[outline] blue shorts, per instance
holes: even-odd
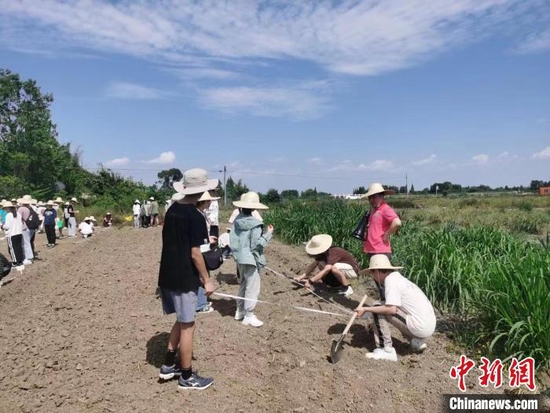
[[[172,314],[176,312],[177,322],[186,323],[191,323],[195,321],[197,298],[197,291],[191,291],[187,292],[165,289],[167,288],[160,287],[162,305],[164,314]]]

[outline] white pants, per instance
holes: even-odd
[[[257,300],[260,292],[260,276],[257,267],[254,265],[238,264],[238,270],[241,277],[241,281],[238,296],[241,297],[253,300]],[[251,316],[256,305],[256,302],[246,300],[239,300],[237,306],[238,311],[246,316]]]
[[[133,219],[134,228],[139,228],[140,226],[140,224],[139,215],[135,215],[134,214]]]
[[[27,228],[27,229],[22,230],[23,240],[23,248],[25,256],[25,259],[29,260],[33,260],[34,256],[31,245],[31,239],[34,232],[34,230],[31,230]]]
[[[345,263],[338,263],[334,264],[334,267],[339,270],[345,275],[347,279],[357,278],[357,275],[353,269],[354,268],[350,265]]]
[[[68,222],[68,233],[69,237],[74,237],[76,234],[76,218],[74,217],[69,217]]]

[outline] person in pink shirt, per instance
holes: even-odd
[[[367,197],[371,208],[368,223],[367,233],[365,238],[363,251],[367,254],[368,259],[377,254],[382,254],[387,256],[391,261],[392,255],[390,237],[399,230],[402,224],[400,219],[394,210],[385,202],[385,195],[389,195],[395,192],[391,190],[385,190],[381,184],[374,183],[369,186],[368,192],[362,197]],[[381,300],[385,300],[383,288],[378,284]]]

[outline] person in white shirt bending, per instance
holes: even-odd
[[[90,217],[85,217],[84,221],[80,223],[78,228],[83,238],[87,238],[91,237],[94,231],[93,226],[91,223]]]
[[[366,357],[370,359],[397,361],[397,356],[392,344],[390,324],[396,327],[410,342],[411,351],[420,352],[426,350],[426,341],[434,333],[436,325],[436,317],[430,301],[418,286],[401,275],[397,270],[403,268],[393,266],[386,255],[376,254],[371,257],[368,270],[374,280],[385,288],[385,303],[366,307],[357,307],[355,311],[359,317],[367,313],[372,313],[374,320],[374,337],[377,348],[372,352],[367,353]]]

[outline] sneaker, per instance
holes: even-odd
[[[209,313],[215,311],[210,303],[207,303],[204,307],[198,310],[196,310],[196,313]]]
[[[190,389],[202,390],[207,388],[213,384],[213,378],[200,377],[197,373],[193,372],[190,378],[186,380],[180,376],[178,380],[178,388],[183,390]]]
[[[242,321],[245,315],[238,310],[236,310],[235,314],[234,319],[238,321]]]
[[[181,368],[176,364],[175,364],[171,366],[162,365],[160,369],[159,378],[163,380],[170,380],[174,378],[182,376],[181,375]]]
[[[427,344],[425,343],[425,339],[416,338],[412,338],[410,342],[410,348],[415,352],[421,353],[422,352],[427,348]]]
[[[338,292],[339,295],[343,295],[347,297],[353,294],[353,290],[351,286],[346,286],[348,287],[342,287]]]
[[[392,347],[388,348],[377,348],[372,352],[366,353],[366,358],[370,359],[379,360],[387,360],[396,362],[397,361],[397,357],[395,349]]]
[[[25,265],[29,265],[33,263],[33,261],[26,259],[25,259],[22,264]]]
[[[249,316],[244,316],[242,323],[244,325],[249,325],[253,327],[261,327],[263,324],[262,320],[261,322],[254,314]]]

